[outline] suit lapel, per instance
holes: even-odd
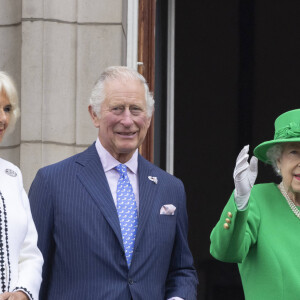
[[[94,144],[84,152],[79,157],[77,161],[78,164],[82,165],[82,169],[77,175],[79,179],[85,187],[93,200],[104,216],[111,227],[115,233],[121,245],[123,246],[122,238],[119,221],[116,209],[106,177],[98,154]]]
[[[135,247],[136,248],[143,234],[144,229],[148,219],[153,207],[153,203],[158,189],[158,184],[156,184],[152,181],[148,179],[148,176],[156,176],[153,173],[153,166],[147,161],[139,155],[138,167],[139,189],[139,221],[137,234],[136,238]]]
[[[115,205],[111,193],[102,165],[94,144],[84,152],[79,157],[76,163],[80,164],[82,167],[77,175],[79,179],[85,187],[93,200],[115,233],[119,241],[121,246],[123,246],[122,236],[118,217]],[[153,207],[153,203],[158,189],[159,184],[155,184],[153,181],[149,180],[148,176],[155,176],[153,166],[147,161],[139,155],[138,169],[139,185],[139,222],[135,245],[136,248],[142,236],[148,219]]]

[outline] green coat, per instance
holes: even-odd
[[[277,300],[287,300],[300,299],[300,220],[294,215],[287,202],[277,187],[273,182],[266,184],[258,184],[253,187],[247,209],[242,211],[238,211],[235,204],[233,193],[222,213],[220,220],[211,233],[211,242],[210,253],[217,259],[226,262],[238,263],[240,273],[244,289],[245,296],[247,300],[264,300],[268,299]],[[224,228],[225,218],[231,219],[228,230]],[[232,212],[232,217],[228,218],[228,212]]]

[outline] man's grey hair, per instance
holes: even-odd
[[[106,97],[105,92],[105,83],[110,80],[136,80],[140,82],[144,85],[145,92],[145,96],[147,108],[147,113],[148,117],[151,117],[153,112],[154,106],[154,101],[152,93],[149,90],[149,88],[145,78],[135,70],[124,66],[113,66],[106,68],[100,76],[95,85],[91,93],[90,102],[91,107],[98,117],[101,117],[101,106]]]
[[[20,114],[18,95],[16,87],[14,82],[10,76],[6,73],[2,71],[0,71],[0,92],[4,94],[8,99],[12,107],[12,111],[10,113],[11,116],[8,128],[8,133],[12,132],[15,126],[15,124]]]
[[[268,160],[267,162],[271,164],[274,170],[277,175],[281,176],[280,171],[278,168],[277,163],[278,160],[282,155],[284,147],[284,143],[279,143],[270,147],[266,153]]]

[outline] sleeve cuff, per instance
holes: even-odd
[[[33,296],[32,295],[26,288],[22,287],[17,287],[12,291],[16,292],[14,291],[21,291],[25,293],[29,298],[30,300],[34,300]]]
[[[251,193],[242,196],[238,196],[236,192],[236,189],[234,192],[234,200],[239,211],[240,210],[245,210],[247,208],[249,200],[250,194]]]

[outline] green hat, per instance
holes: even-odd
[[[264,142],[258,145],[254,150],[254,155],[260,160],[266,163],[271,163],[267,158],[266,154],[270,147],[274,145],[279,143],[296,142],[300,142],[300,109],[296,109],[284,113],[279,116],[275,121],[275,132],[273,140]]]

